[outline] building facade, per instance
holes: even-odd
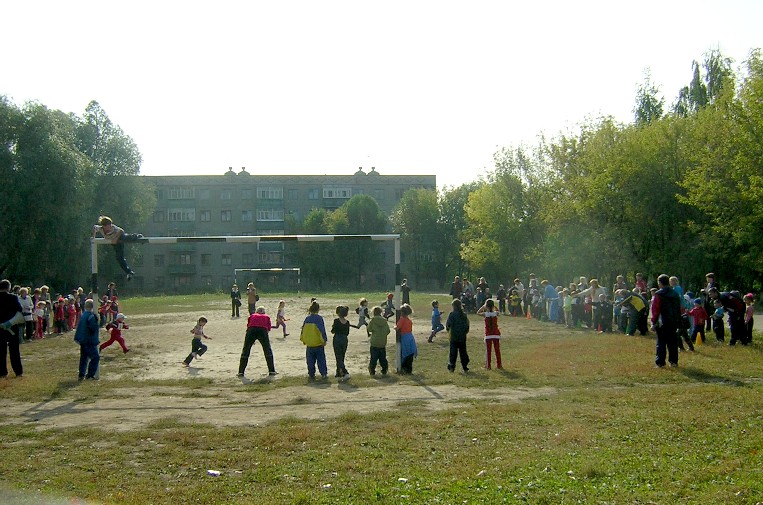
[[[144,176],[156,188],[157,204],[152,216],[135,229],[147,236],[197,236],[280,235],[293,233],[287,228],[289,222],[300,223],[313,208],[335,210],[356,194],[365,194],[374,198],[385,215],[389,215],[406,190],[417,188],[436,189],[436,175],[381,175],[374,169],[366,173],[362,168],[352,175],[270,175],[250,174],[244,169],[237,173],[231,170],[221,176]],[[296,273],[239,272],[235,269],[259,269],[300,268],[283,242],[236,244],[196,242],[198,243],[164,245],[150,244],[135,246],[134,267],[138,274],[134,279],[134,287],[147,292],[183,292],[228,290],[235,280],[240,286],[250,280],[280,286],[284,290],[293,289],[297,280]],[[392,250],[384,253],[386,263],[392,265]],[[383,275],[375,279],[377,284],[387,282]]]

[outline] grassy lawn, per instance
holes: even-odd
[[[412,376],[395,376],[384,382],[353,374],[353,384],[360,388],[392,388],[401,383],[425,388],[451,384],[472,389],[547,388],[552,392],[516,402],[478,399],[433,412],[422,409],[418,401],[400,401],[395,409],[379,413],[352,412],[319,420],[286,417],[261,426],[221,427],[204,411],[193,419],[168,419],[136,431],[121,431],[111,428],[41,429],[33,424],[7,424],[7,414],[0,413],[0,491],[15,500],[20,492],[73,503],[73,497],[98,503],[326,503],[757,503],[763,501],[763,348],[759,334],[753,346],[732,348],[708,343],[693,353],[682,353],[678,369],[653,368],[653,338],[596,334],[518,318],[502,318],[504,372],[483,370],[480,318],[473,316],[469,347],[473,371],[466,375],[446,371],[447,343],[444,335],[431,344],[424,343],[431,296],[417,294],[413,298],[420,352]],[[69,336],[43,346],[24,345],[25,379],[0,382],[1,399],[40,403],[61,398],[90,403],[115,395],[120,388],[186,387],[190,394],[210,394],[215,382],[205,379],[158,381],[135,380],[78,385],[71,377],[77,354]],[[216,298],[193,296],[125,300],[123,309],[131,314],[213,310],[226,302],[225,294]],[[265,388],[288,388],[306,383],[303,377],[286,377],[273,384],[240,386],[255,395]],[[325,294],[324,315],[341,299],[339,295]],[[360,295],[340,295],[353,307]],[[311,409],[309,397],[294,409]],[[129,359],[109,366],[131,367]],[[440,296],[441,307],[447,311],[447,296]],[[220,476],[208,476],[208,469],[219,470]],[[384,296],[367,296],[375,304]]]

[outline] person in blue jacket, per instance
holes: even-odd
[[[85,303],[84,311],[77,326],[74,338],[74,341],[80,345],[79,380],[88,379],[96,379],[100,358],[98,346],[99,346],[99,323],[98,318],[93,312],[94,304],[92,299],[87,299]]]

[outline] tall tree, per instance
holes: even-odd
[[[637,124],[647,124],[662,117],[664,109],[664,97],[658,97],[659,89],[652,81],[650,71],[645,72],[644,80],[637,89],[636,100],[636,105],[634,109],[635,120]]]
[[[445,233],[440,218],[437,193],[433,190],[421,189],[413,189],[406,192],[396,206],[391,215],[391,222],[393,231],[401,235],[401,252],[404,256],[403,264],[407,269],[405,275],[419,287],[425,282],[434,282],[440,285],[447,258],[447,253],[444,246]]]

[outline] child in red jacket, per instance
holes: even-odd
[[[118,342],[124,353],[130,352],[128,347],[127,347],[124,339],[122,336],[122,329],[129,329],[129,326],[124,322],[125,318],[124,314],[118,313],[114,321],[106,325],[106,329],[110,332],[110,339],[100,345],[99,350],[100,351],[116,342]]]

